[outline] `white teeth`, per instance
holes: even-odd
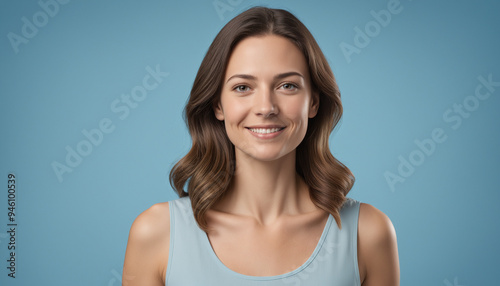
[[[277,132],[281,130],[281,128],[250,128],[251,131],[257,133],[261,134],[265,134]]]

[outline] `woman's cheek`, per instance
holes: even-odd
[[[287,117],[293,120],[300,120],[303,118],[307,118],[308,116],[308,109],[309,111],[308,105],[309,103],[305,101],[301,100],[296,100],[298,101],[291,102],[287,104],[286,109],[287,110],[283,110],[287,115]]]
[[[246,116],[248,108],[244,103],[238,102],[234,102],[229,108],[228,112],[230,112],[231,117],[233,121],[240,121]]]

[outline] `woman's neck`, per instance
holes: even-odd
[[[295,215],[312,211],[317,210],[316,206],[310,200],[308,187],[300,176],[296,173],[295,164],[295,152],[292,152],[277,160],[273,161],[261,161],[237,152],[236,153],[236,166],[232,181],[227,193],[217,205],[216,209],[233,214],[253,217],[262,225],[272,224],[283,215]]]

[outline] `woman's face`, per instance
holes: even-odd
[[[216,118],[224,121],[227,134],[229,138],[234,145],[237,156],[248,156],[258,160],[267,161],[276,160],[294,151],[303,139],[307,130],[308,118],[315,117],[318,106],[318,97],[312,95],[310,79],[306,59],[298,48],[286,38],[274,35],[266,35],[243,39],[236,47],[230,57],[225,75],[219,104],[215,109]]]

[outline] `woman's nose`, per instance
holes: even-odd
[[[255,95],[254,104],[254,110],[255,114],[261,116],[265,117],[269,117],[275,115],[277,115],[279,111],[275,101],[275,96],[272,91],[266,89],[256,93]]]

